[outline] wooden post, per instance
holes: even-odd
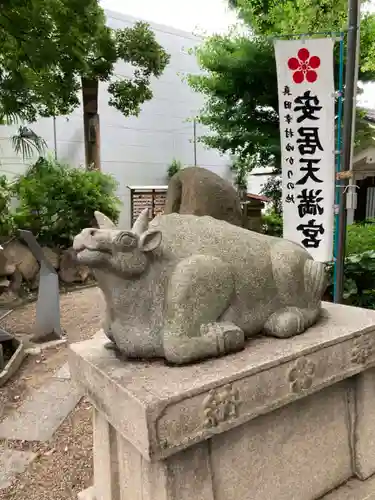
[[[82,78],[83,113],[84,127],[85,150],[86,164],[87,170],[101,170],[100,161],[100,126],[98,110],[98,87],[99,83],[97,79],[93,80]]]

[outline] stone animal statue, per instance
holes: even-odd
[[[129,358],[145,358],[164,357],[169,363],[182,364],[222,355],[242,349],[246,339],[260,333],[282,338],[295,336],[303,332],[317,320],[321,309],[321,299],[326,287],[325,265],[314,261],[303,247],[289,241],[256,233],[207,216],[202,217],[174,214],[158,216],[148,223],[147,209],[140,214],[131,231],[118,229],[104,214],[95,212],[100,229],[85,229],[73,239],[78,261],[92,269],[104,294],[107,307],[107,335],[119,351]]]
[[[207,215],[220,220],[224,220],[235,225],[242,226],[242,211],[239,197],[236,191],[230,183],[216,174],[206,169],[199,167],[187,167],[176,173],[170,180],[167,192],[164,214],[176,213],[203,216]]]

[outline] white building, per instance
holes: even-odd
[[[108,95],[105,84],[100,83],[99,107],[101,130],[101,161],[102,171],[113,175],[119,183],[119,195],[123,203],[121,222],[128,226],[130,218],[130,205],[128,185],[165,185],[168,164],[175,158],[179,160],[185,165],[194,165],[193,122],[187,121],[196,115],[203,102],[203,97],[192,91],[184,79],[187,74],[200,72],[195,56],[189,54],[189,50],[200,44],[202,39],[194,35],[168,27],[150,23],[158,41],[171,56],[170,62],[160,79],[155,79],[152,84],[154,98],[143,105],[139,117],[125,118],[120,112],[108,106]],[[33,130],[45,139],[52,154],[56,148],[57,158],[77,167],[84,164],[84,143],[82,109],[78,108],[68,117],[57,117],[55,123],[53,119],[43,119],[32,125]],[[0,127],[0,172],[12,176],[22,173],[25,168],[22,158],[16,156],[9,139],[17,127],[5,127]],[[207,149],[197,143],[197,164],[214,171],[220,175],[230,178],[228,157],[220,156],[216,151]],[[108,25],[113,28],[123,28],[133,24],[137,19],[107,10]],[[129,75],[129,68],[120,63],[115,70],[116,75]],[[203,129],[197,124],[197,136],[202,134]]]

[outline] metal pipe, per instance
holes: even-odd
[[[56,122],[56,116],[53,116],[53,125],[54,143],[54,157],[57,162],[57,139]]]
[[[194,166],[197,166],[197,138],[196,123],[196,119],[194,119],[193,122],[193,135],[194,153]]]
[[[359,24],[360,4],[360,0],[349,0],[348,23],[347,54],[345,78],[344,120],[343,125],[343,143],[341,172],[347,171],[351,170],[351,155],[353,128],[353,113],[355,106],[355,93],[357,49],[357,40]],[[346,194],[344,191],[345,181],[340,181],[341,185],[339,195],[339,226],[337,229],[338,233],[338,248],[336,264],[337,278],[334,301],[339,304],[343,301],[344,279],[344,267],[346,236]]]
[[[360,52],[360,21],[358,24],[357,36],[356,55],[356,63],[354,76],[355,76],[353,96],[353,105],[352,128],[351,148],[350,155],[350,165],[353,170],[353,161],[355,145],[356,119],[356,105],[357,101],[358,81],[359,66]],[[348,183],[348,191],[347,191],[349,195],[354,195],[354,199],[356,200],[356,190],[357,188],[354,177],[354,171],[352,176],[350,177]],[[356,206],[353,206],[352,210],[353,212],[352,214],[354,217],[354,213]],[[358,8],[360,9],[360,4],[360,0]],[[348,215],[348,208],[347,210],[347,217]],[[359,17],[360,15],[360,10],[359,11]]]
[[[341,169],[341,159],[342,137],[342,124],[343,102],[344,58],[344,35],[342,32],[340,43],[340,58],[338,90],[337,128],[336,147],[336,167],[335,174],[339,173]],[[337,281],[337,268],[338,244],[339,213],[338,208],[340,197],[341,183],[340,185],[335,185],[335,215],[334,222],[335,220],[334,249],[334,265],[333,296],[336,297]]]

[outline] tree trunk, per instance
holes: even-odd
[[[86,170],[101,170],[100,161],[100,126],[98,110],[98,88],[99,82],[95,79],[93,80],[82,78],[83,115],[86,165]]]

